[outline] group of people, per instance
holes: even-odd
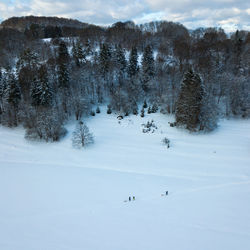
[[[135,196],[134,195],[131,199],[131,196],[129,196],[129,200],[130,202],[133,198],[133,202],[135,200]]]
[[[128,200],[131,201],[131,200],[135,201],[135,196],[133,196],[131,197],[130,195]],[[168,195],[168,191],[166,191],[165,193],[166,197]],[[162,194],[162,196],[163,196],[163,195]]]

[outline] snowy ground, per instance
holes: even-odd
[[[52,144],[28,142],[24,140],[24,131],[20,128],[15,130],[0,127],[0,249],[7,250],[86,250],[246,250],[250,248],[250,120],[234,120],[221,122],[218,130],[209,135],[192,135],[184,131],[169,127],[168,122],[173,118],[159,114],[149,115],[144,118],[132,116],[127,118],[119,123],[115,116],[102,113],[86,121],[95,136],[95,145],[81,151],[71,148],[71,132],[62,142]],[[142,134],[141,123],[154,119],[158,129],[155,134]],[[171,140],[171,148],[167,149],[160,141],[166,136]],[[124,202],[130,195],[136,195],[136,201]],[[161,196],[167,189],[170,196]],[[72,131],[74,125],[69,125],[69,130]]]

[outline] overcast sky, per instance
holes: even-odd
[[[218,26],[223,28],[228,32],[238,29],[250,30],[250,0],[164,0],[0,0],[0,21],[13,16],[36,15],[65,17],[79,20],[85,22],[104,25],[109,25],[118,21],[123,21],[132,20],[136,23],[143,23],[151,21],[162,20],[172,21],[181,23],[191,29],[199,27],[205,27]]]

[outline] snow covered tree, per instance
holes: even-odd
[[[36,113],[36,115],[34,118],[34,124],[32,127],[28,127],[26,131],[25,138],[31,140],[45,140],[46,142],[51,141],[59,141],[60,139],[61,138],[65,136],[67,132],[65,128],[63,126],[63,121],[60,110],[58,110],[53,108],[51,109],[41,110],[40,112]]]
[[[93,143],[94,141],[94,139],[92,133],[90,133],[88,127],[81,121],[78,123],[77,123],[76,127],[73,133],[72,139],[72,143],[73,147],[77,148],[81,148]]]
[[[99,105],[96,109],[96,113],[98,114],[101,113]]]
[[[125,71],[127,66],[127,62],[126,61],[124,49],[122,48],[120,44],[116,47],[115,54],[115,62],[117,69],[118,67],[119,75],[124,74]]]
[[[138,60],[138,56],[137,49],[136,47],[132,47],[132,49],[130,53],[129,60],[128,68],[127,71],[128,69],[128,74],[130,78],[134,77],[139,71]]]
[[[151,46],[147,46],[144,51],[143,55],[142,64],[142,80],[141,78],[142,83],[142,87],[145,92],[148,92],[150,88],[149,83],[153,78],[155,75],[155,64],[154,60],[153,53]]]
[[[67,65],[63,63],[64,64],[60,64],[58,68],[58,80],[59,88],[63,89],[64,88],[69,88],[69,73]]]
[[[145,116],[144,107],[143,109],[142,107],[140,116],[143,118]]]
[[[18,80],[24,99],[28,99],[29,98],[31,83],[36,75],[39,64],[39,59],[37,53],[28,48],[23,51],[20,55],[16,64],[16,73]]]
[[[38,78],[35,78],[31,89],[31,99],[32,105],[37,106],[48,106],[51,104],[52,100],[52,90],[49,82],[47,69],[45,65],[43,65],[39,68],[38,73]]]
[[[69,53],[66,45],[64,41],[60,41],[59,47],[58,50],[58,55],[57,59],[59,64],[64,63],[64,64],[68,62],[70,57],[69,58]]]
[[[75,43],[73,43],[72,54],[73,52],[73,57],[77,66],[79,67],[85,60],[85,56],[82,45],[81,44],[79,40]]]
[[[144,100],[143,107],[144,108],[146,109],[148,106],[146,100]]]
[[[104,43],[101,45],[99,57],[99,62],[101,73],[101,74],[105,79],[108,73],[110,68],[111,58],[111,50],[108,44]]]
[[[90,40],[88,39],[86,39],[83,50],[85,58],[93,53]]]
[[[58,54],[58,59],[57,57],[58,64],[58,68],[57,72],[58,76],[58,80],[59,88],[68,88],[69,86],[69,73],[68,69],[69,55],[68,50],[66,45],[62,40],[59,45]]]
[[[13,106],[16,109],[21,99],[21,93],[19,84],[14,74],[11,73],[8,78],[7,81],[6,89],[5,90],[5,94],[7,102]]]
[[[17,117],[19,105],[21,98],[21,93],[19,84],[14,74],[8,71],[5,75],[4,79],[2,96],[1,105],[1,110],[2,114],[1,123],[8,125],[10,127],[19,125],[18,124],[18,117]]]
[[[204,92],[201,80],[199,75],[193,72],[193,70],[189,70],[189,71],[185,73],[183,81],[181,85],[181,87],[179,95],[176,106],[176,111],[175,115],[176,119],[176,122],[178,126],[185,126],[187,129],[192,131],[196,129],[200,123],[199,119],[202,105],[202,101],[204,94]]]
[[[216,100],[215,97],[204,88],[204,96],[203,96],[201,108],[199,117],[200,129],[201,130],[203,130],[207,132],[214,130],[217,126],[218,118],[218,113],[219,113]]]
[[[21,54],[18,59],[16,66],[18,72],[23,68],[25,67],[29,69],[32,69],[36,67],[37,66],[38,58],[37,54],[34,52],[29,48],[26,48]]]

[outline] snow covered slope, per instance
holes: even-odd
[[[147,115],[143,118],[131,116],[118,123],[115,115],[108,115],[104,112],[85,121],[95,136],[95,144],[82,151],[71,148],[71,134],[74,124],[68,126],[70,132],[62,142],[52,144],[29,142],[25,141],[23,128],[11,129],[0,127],[0,249],[7,250],[79,250],[195,250],[250,250],[250,120],[234,120],[221,122],[219,129],[208,135],[192,135],[185,131],[171,128],[168,124],[173,118],[159,114]],[[143,134],[141,124],[153,119],[158,128],[154,134]],[[168,149],[160,142],[165,136],[171,140],[171,147]],[[133,195],[137,197],[135,201],[123,202]],[[168,190],[169,196],[161,196]]]

